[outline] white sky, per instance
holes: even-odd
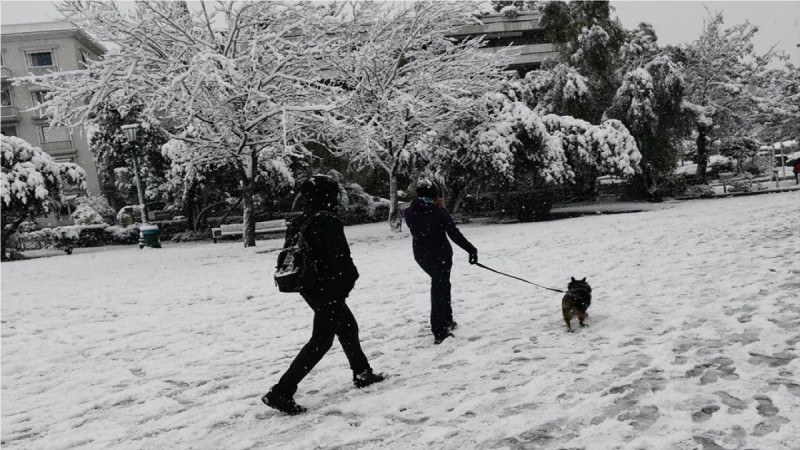
[[[624,26],[630,29],[636,27],[639,22],[649,22],[654,26],[661,44],[677,44],[691,42],[699,36],[707,16],[706,7],[712,11],[721,10],[725,12],[726,23],[733,24],[748,20],[759,26],[760,31],[756,38],[756,49],[762,53],[774,44],[778,44],[778,48],[788,53],[796,66],[800,64],[800,1],[646,1],[611,1]],[[2,25],[46,21],[61,18],[55,7],[50,1],[22,1],[0,0],[0,15]]]

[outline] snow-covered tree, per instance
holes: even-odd
[[[656,195],[660,185],[666,176],[674,171],[679,155],[680,140],[685,133],[684,102],[684,80],[680,68],[665,54],[654,59],[642,67],[627,73],[615,96],[613,104],[606,113],[606,117],[618,119],[622,122],[636,139],[643,158],[643,173],[648,189],[652,195]]]
[[[561,62],[576,69],[585,79],[592,99],[591,109],[577,117],[598,124],[605,110],[612,101],[617,85],[620,49],[628,35],[619,21],[611,16],[612,9],[607,1],[574,1],[566,2],[557,0],[539,3],[540,16],[539,22],[545,30],[548,39],[555,44],[559,51]]]
[[[780,142],[788,140],[800,140],[800,68],[788,63],[782,68],[770,70],[758,85],[757,95],[758,109],[761,113],[760,124],[764,127],[758,132],[764,142]]]
[[[0,197],[2,201],[2,245],[0,252],[2,259],[6,259],[6,246],[9,239],[24,221],[43,216],[57,209],[60,205],[63,182],[85,189],[85,171],[73,163],[56,163],[51,156],[20,138],[2,135],[2,171],[0,179]]]
[[[497,12],[509,11],[509,8],[514,8],[517,10],[528,10],[536,8],[536,1],[508,0],[491,0],[491,6],[494,11]]]
[[[744,171],[743,164],[746,160],[757,156],[759,148],[763,145],[759,141],[752,137],[748,136],[734,136],[722,139],[720,143],[720,154],[726,157],[735,159],[736,163],[736,169],[740,172]]]
[[[416,144],[429,131],[446,127],[460,115],[474,107],[476,99],[500,79],[502,70],[509,60],[506,52],[482,51],[480,37],[457,41],[446,35],[468,21],[473,21],[474,4],[469,2],[421,2],[358,3],[354,11],[354,22],[361,26],[348,30],[360,43],[334,64],[334,71],[341,82],[354,88],[354,98],[338,112],[339,116],[331,128],[339,131],[334,137],[339,153],[357,165],[381,167],[389,179],[390,229],[399,230],[402,223],[397,206],[398,177],[409,173],[419,155]]]
[[[162,156],[161,147],[166,141],[166,134],[162,129],[158,121],[142,114],[143,104],[134,102],[125,104],[121,111],[117,108],[102,104],[98,106],[91,120],[92,133],[89,144],[97,165],[101,188],[116,211],[125,206],[139,204],[133,174],[133,163],[134,151],[138,160],[140,174],[145,190],[145,199],[147,203],[155,202],[171,204],[175,197],[165,177],[169,169],[169,161]],[[137,141],[134,149],[128,142],[122,126],[131,122],[142,124],[137,134]]]
[[[589,88],[589,80],[578,72],[574,67],[561,63],[554,67],[542,70],[535,70],[528,73],[521,85],[523,99],[534,111],[541,115],[550,114],[568,115],[575,117],[589,117],[592,113],[592,109],[596,107]]]
[[[747,134],[757,122],[761,113],[758,109],[759,99],[757,86],[770,76],[770,65],[779,56],[773,48],[762,54],[756,52],[753,45],[753,38],[758,31],[756,26],[746,22],[725,28],[722,12],[709,16],[700,38],[683,48],[684,68],[686,83],[687,111],[693,115],[697,133],[697,177],[701,182],[705,180],[710,143],[724,135]]]
[[[114,225],[117,212],[114,208],[112,208],[106,198],[101,196],[88,196],[84,197],[79,197],[75,200],[76,208],[72,215],[73,221],[77,224],[87,225],[90,224],[99,224],[106,223],[110,225]]]
[[[307,116],[341,106],[344,101],[341,86],[331,82],[325,70],[332,55],[353,46],[339,30],[343,20],[352,16],[341,4],[312,2],[254,2],[223,1],[210,5],[202,1],[192,10],[183,2],[138,2],[130,11],[122,11],[115,2],[65,1],[59,5],[64,16],[85,28],[101,41],[110,43],[111,51],[100,61],[90,62],[85,71],[61,73],[29,79],[50,90],[52,97],[44,104],[56,123],[65,124],[81,123],[101,102],[118,109],[136,101],[144,105],[143,115],[161,119],[172,138],[184,141],[189,150],[180,160],[191,173],[193,168],[234,167],[244,208],[244,246],[255,246],[254,219],[254,195],[259,178],[266,173],[285,173],[285,159],[288,155],[301,153],[298,121]]]
[[[624,74],[643,66],[659,55],[662,51],[658,44],[656,32],[651,24],[642,22],[633,30],[626,30],[626,37],[620,48],[620,58],[619,73],[624,76]]]
[[[539,189],[551,186],[575,183],[587,175],[593,183],[597,176],[607,174],[630,176],[638,172],[641,156],[634,139],[623,124],[617,120],[608,120],[598,126],[573,117],[548,114],[543,116],[532,110],[523,102],[516,100],[516,92],[512,89],[504,93],[491,93],[483,97],[483,107],[475,110],[473,115],[455,123],[448,132],[430,133],[420,145],[426,147],[432,156],[435,175],[455,190],[454,209],[458,206],[467,188],[481,184],[495,188]]]

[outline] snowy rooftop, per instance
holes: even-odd
[[[17,24],[3,25],[0,31],[4,40],[10,41],[32,39],[36,39],[41,34],[67,34],[72,33],[76,39],[82,40],[88,46],[94,46],[94,51],[99,54],[106,53],[106,49],[83,30],[75,24],[70,21],[49,21],[47,22],[41,22]]]

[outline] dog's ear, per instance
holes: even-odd
[[[585,282],[586,282],[586,277],[585,277],[580,281]]]
[[[571,277],[571,281],[574,282],[576,281],[574,277]]]

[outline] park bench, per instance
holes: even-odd
[[[212,228],[212,234],[213,242],[216,243],[218,238],[226,236],[239,236],[243,235],[244,229],[242,222],[235,224],[223,224],[216,228]],[[285,219],[276,220],[259,222],[255,223],[255,233],[258,234],[284,232],[287,228],[287,223]]]

